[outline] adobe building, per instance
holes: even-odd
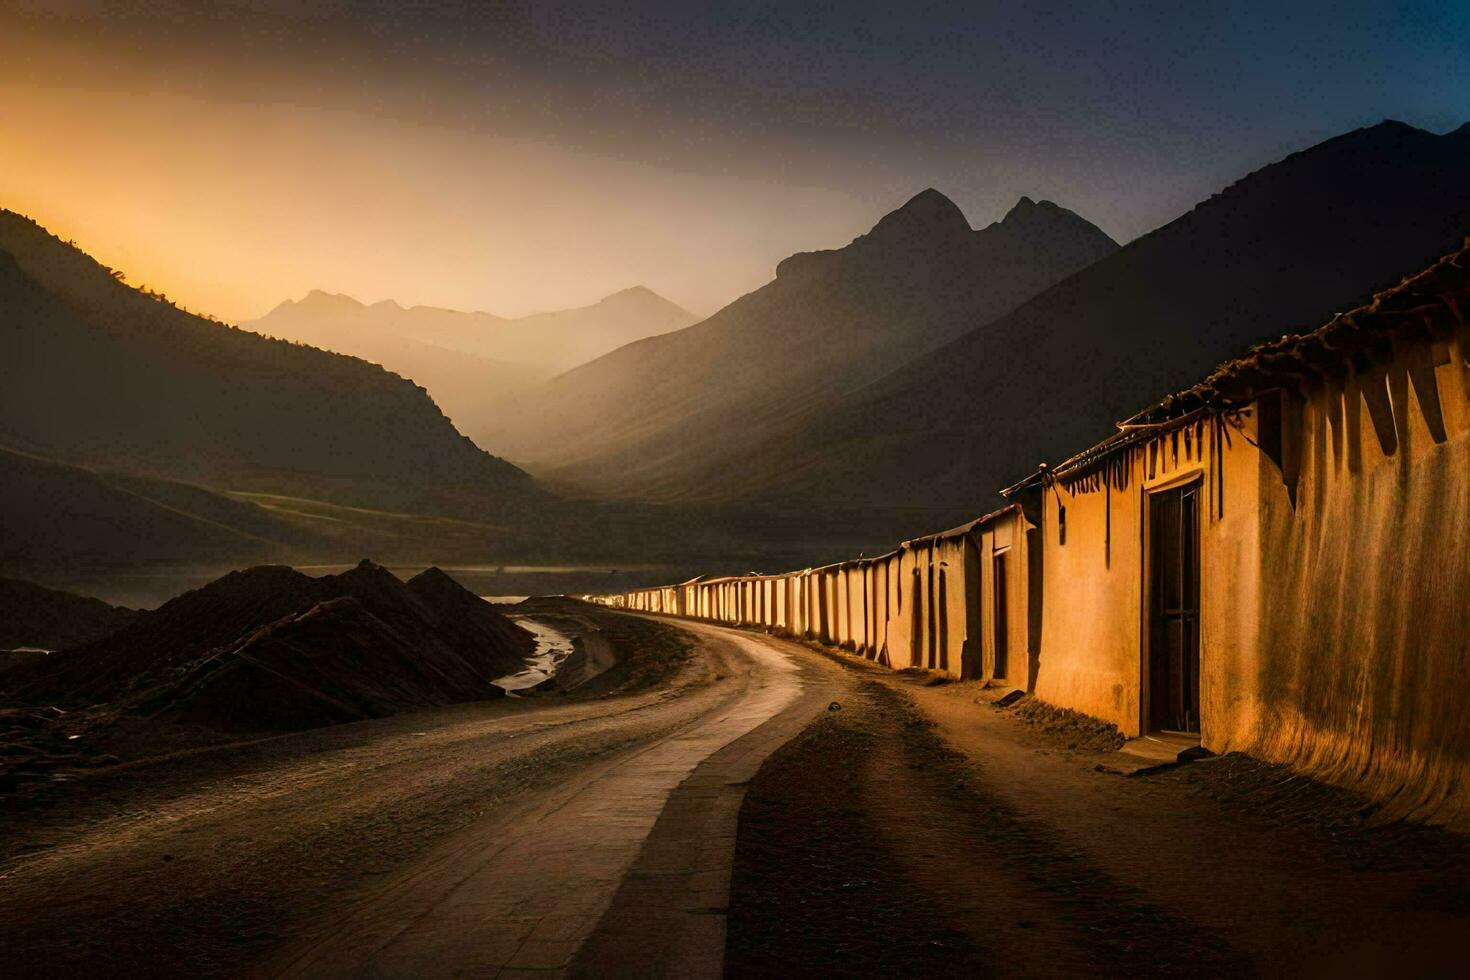
[[[1025,688],[1029,683],[1031,632],[1028,595],[1030,581],[1027,526],[1020,507],[1013,505],[948,531],[908,541],[884,561],[882,604],[886,663],[898,669],[913,667],[937,671],[959,679],[983,679]]]
[[[1245,751],[1393,801],[1397,811],[1463,821],[1470,813],[1470,714],[1464,683],[1470,668],[1470,464],[1470,254],[1468,247],[1315,331],[1256,347],[1195,386],[1122,423],[1113,438],[1005,492],[1022,503],[1039,532],[1043,583],[1034,692],[1039,698],[1111,721],[1130,737],[1158,730],[1195,733],[1210,751]]]
[[[1004,491],[1012,505],[958,528],[906,542],[892,553],[786,574],[706,579],[597,600],[644,610],[756,626],[845,648],[895,669],[917,668],[1024,689],[1044,701],[1111,721],[1129,738],[1159,732],[1197,739],[1212,752],[1244,751],[1388,801],[1393,812],[1470,826],[1470,553],[1470,250],[1470,245],[1314,331],[1258,346],[1193,386],[1121,423],[1113,437]]]

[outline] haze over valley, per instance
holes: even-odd
[[[1437,135],[1390,121],[1317,144],[1243,177],[1169,224],[1122,247],[1084,217],[1059,204],[1025,197],[978,231],[942,191],[921,190],[847,245],[788,256],[767,284],[702,320],[644,288],[625,289],[589,307],[515,319],[312,292],[238,328],[186,311],[126,280],[16,212],[0,214],[0,276],[12,333],[1,394],[10,570],[60,574],[80,563],[215,563],[268,558],[350,563],[362,549],[405,564],[656,563],[660,574],[708,566],[814,562],[944,526],[995,503],[998,489],[1107,432],[1112,424],[1251,343],[1296,330],[1359,302],[1470,232],[1470,128]],[[843,492],[817,515],[804,503],[832,486]]]
[[[11,977],[696,977],[700,978],[1461,976],[1470,910],[1470,57],[1470,7],[1424,0],[1263,3],[556,3],[10,0],[0,7],[0,966]]]
[[[699,318],[643,287],[630,287],[587,307],[512,318],[420,306],[405,308],[390,299],[367,306],[350,297],[314,290],[298,301],[286,300],[260,318],[240,324],[244,329],[370,360],[421,384],[461,431],[480,442],[484,434],[501,426],[501,417],[519,394],[570,369],[634,341],[689,326]]]

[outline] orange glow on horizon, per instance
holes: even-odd
[[[872,223],[867,210],[839,193],[732,178],[683,174],[522,139],[509,139],[397,118],[279,103],[225,103],[164,93],[5,82],[0,75],[0,206],[26,214],[127,276],[131,284],[156,288],[190,309],[236,321],[261,316],[279,302],[319,288],[373,302],[381,299],[510,315],[584,305],[629,286],[645,285],[688,309],[706,314],[772,278],[776,261],[793,251],[841,245]]]

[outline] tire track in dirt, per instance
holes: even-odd
[[[1238,976],[1251,971],[1251,960],[1224,937],[1171,912],[1095,865],[1083,851],[1066,843],[1050,826],[1009,805],[990,791],[969,760],[950,749],[902,691],[873,683],[870,690],[880,712],[902,733],[902,738],[885,738],[865,771],[866,797],[874,808],[911,874],[949,909],[955,928],[989,937],[1014,954],[1029,949],[1030,962],[1008,961],[1021,972],[1047,974],[1089,972],[1133,976]],[[1028,943],[1020,933],[1034,932],[1047,939]]]
[[[603,766],[677,732],[740,696],[747,679],[722,649],[695,656],[673,675],[661,663],[639,668],[664,686],[606,699],[471,703],[121,767],[64,785],[31,811],[0,814],[0,830],[9,858],[0,867],[0,940],[7,976],[150,975],[238,975],[248,962],[317,927],[317,917],[363,891],[371,892],[436,841],[507,820],[582,771]],[[652,643],[669,628],[634,625],[630,639]]]
[[[1250,960],[1223,937],[1172,914],[1100,869],[1048,828],[990,793],[967,759],[949,750],[899,689],[865,680],[846,706],[776,754],[752,783],[742,814],[731,907],[728,958],[731,975],[1056,976],[1060,975],[1233,976],[1253,972]]]

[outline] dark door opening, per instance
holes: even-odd
[[[935,643],[937,647],[937,668],[948,671],[948,623],[947,578],[942,562],[937,574],[938,584],[935,618]]]
[[[1199,484],[1150,495],[1150,631],[1148,675],[1148,719],[1151,730],[1198,733],[1200,729],[1199,588],[1199,534],[1198,515]]]
[[[1008,646],[1009,630],[1008,619],[1007,552],[995,555],[993,563],[994,636],[993,678],[1002,679],[1008,676]]]

